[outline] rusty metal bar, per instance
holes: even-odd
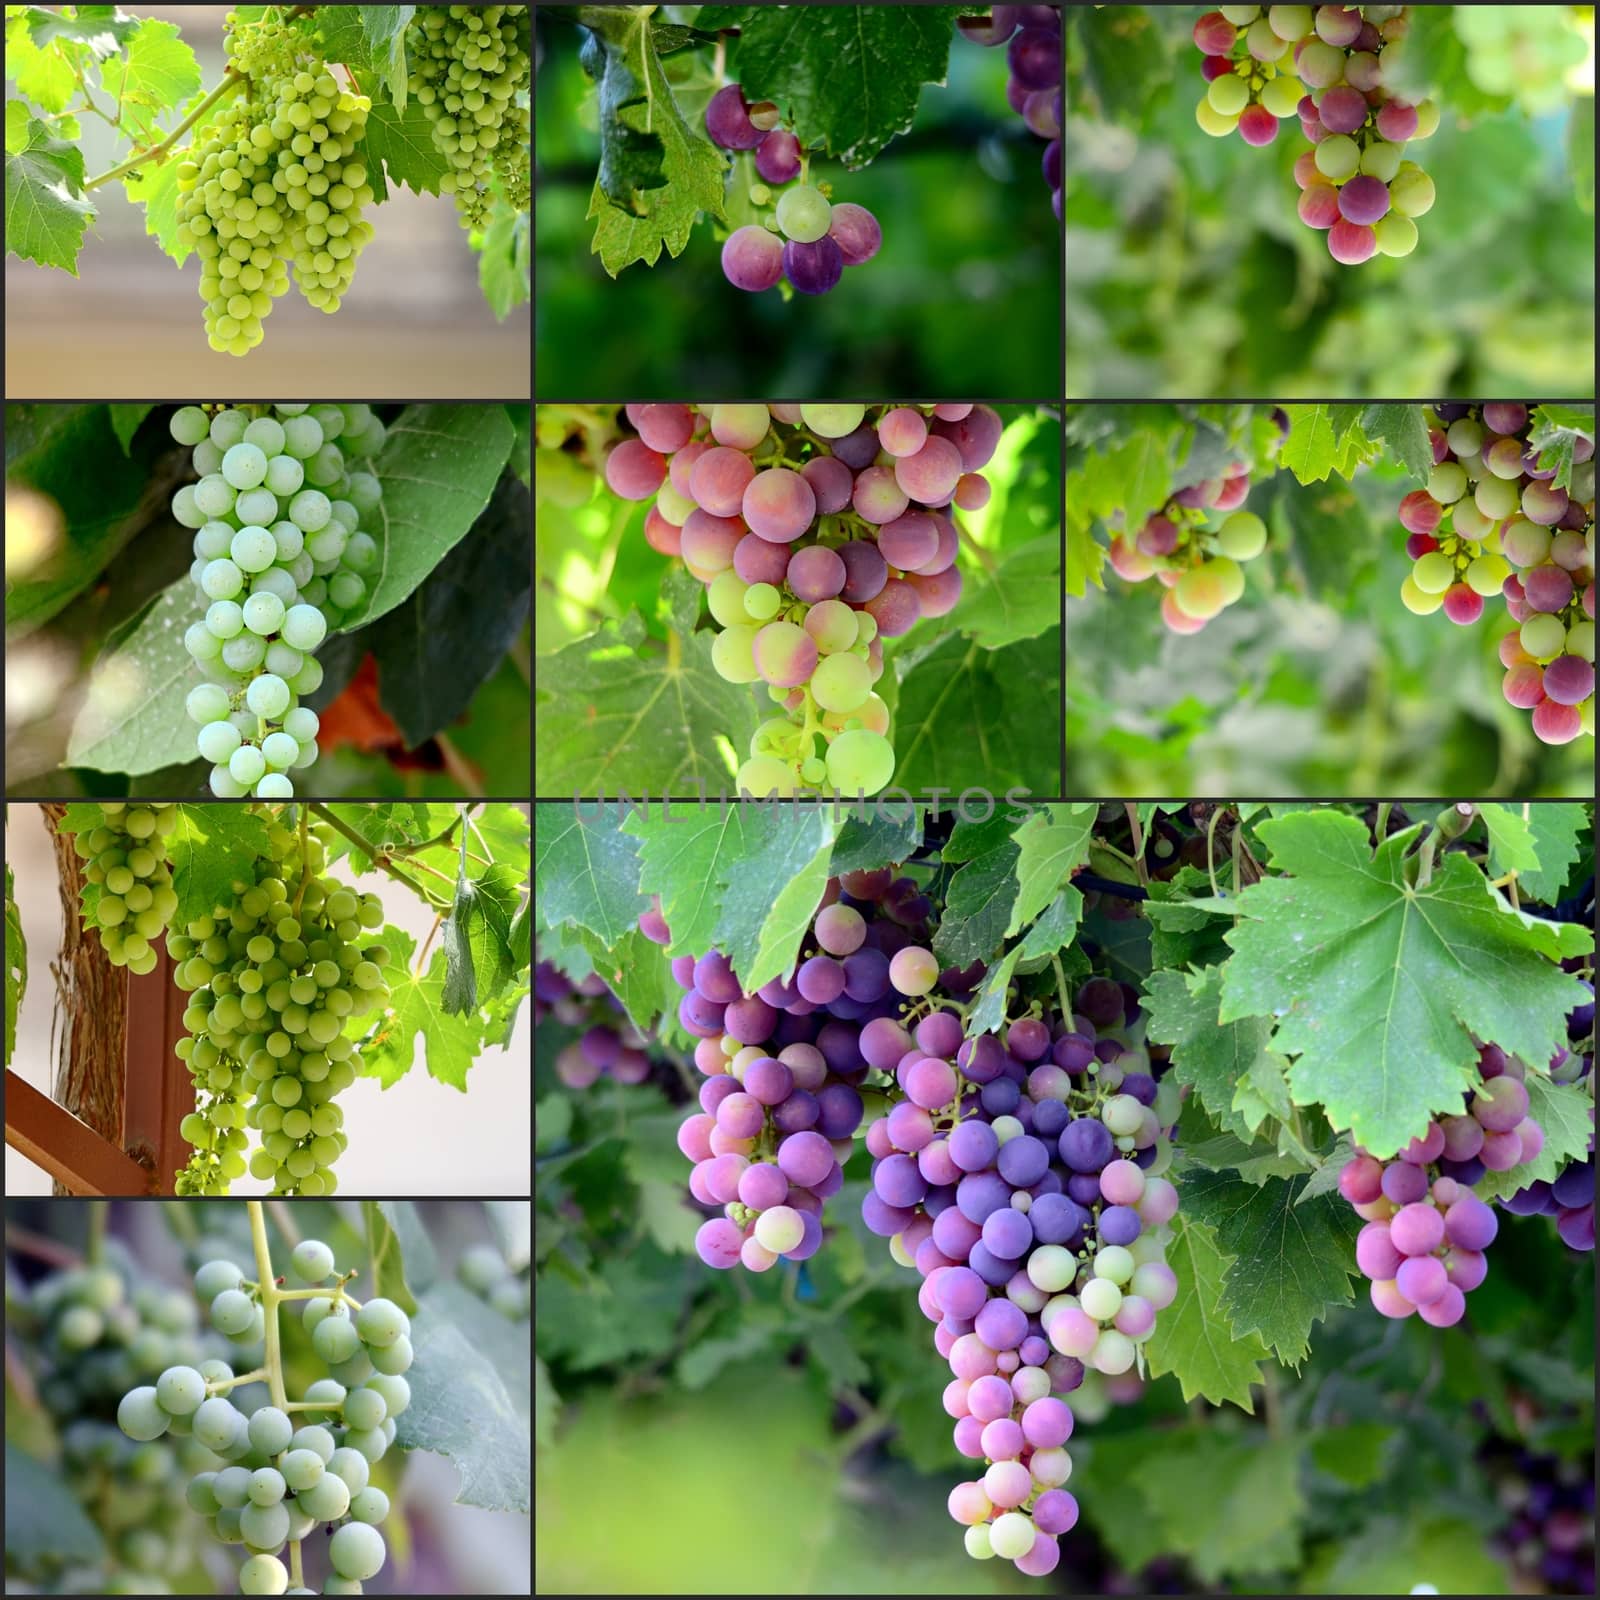
[[[174,963],[162,942],[157,942],[158,964],[150,974],[129,981],[122,1138],[125,1147],[138,1161],[151,1163],[159,1193],[172,1194],[174,1174],[188,1162],[191,1148],[180,1134],[181,1119],[195,1108],[194,1083],[172,1046],[185,1032],[181,1018],[188,999],[174,981]]]

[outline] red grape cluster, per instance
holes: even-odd
[[[567,1088],[587,1089],[604,1074],[623,1084],[635,1085],[644,1082],[652,1065],[647,1050],[651,1041],[634,1026],[604,979],[594,972],[575,983],[550,962],[539,961],[535,971],[535,1022],[551,1018],[567,1027],[584,1030],[581,1037],[562,1048],[556,1057],[555,1070]]]
[[[1378,253],[1399,257],[1410,254],[1418,242],[1415,222],[1435,201],[1433,181],[1402,153],[1408,140],[1427,138],[1438,126],[1438,110],[1430,101],[1415,105],[1393,98],[1384,87],[1384,74],[1409,27],[1408,9],[1402,6],[1225,6],[1200,18],[1193,30],[1208,87],[1196,110],[1201,129],[1219,138],[1236,129],[1246,142],[1260,147],[1275,140],[1279,121],[1296,115],[1312,147],[1296,160],[1293,174],[1300,189],[1299,216],[1310,227],[1327,232],[1330,255],[1343,264],[1360,264]]]
[[[677,1013],[683,1028],[697,1040],[693,1060],[705,1076],[696,1109],[679,1128],[678,1146],[693,1165],[688,1187],[699,1204],[722,1209],[698,1230],[696,1246],[701,1259],[712,1267],[768,1271],[781,1257],[799,1262],[814,1254],[822,1242],[822,1203],[838,1191],[866,1107],[859,1087],[873,1068],[885,1065],[882,1039],[899,1031],[895,1019],[910,997],[975,978],[941,967],[922,942],[933,907],[913,879],[879,868],[829,879],[792,973],[748,993],[726,956],[718,952],[674,957],[671,971],[685,992]],[[641,930],[656,943],[671,945],[671,932],[658,907],[641,917]]]
[[[723,245],[723,273],[733,286],[753,293],[775,287],[786,278],[797,292],[809,295],[825,294],[839,283],[845,267],[861,264],[875,256],[882,245],[882,229],[870,210],[853,203],[831,204],[826,187],[807,183],[808,156],[792,131],[782,127],[779,109],[773,102],[747,103],[740,85],[730,84],[715,92],[706,108],[707,133],[717,146],[733,152],[750,151],[760,181],[751,185],[748,197],[755,206],[774,205],[773,215],[763,224],[748,224],[735,229]],[[774,203],[771,185],[783,188]]]
[[[820,792],[876,795],[894,775],[888,706],[873,690],[884,669],[883,638],[906,634],[920,618],[947,615],[962,594],[956,509],[977,510],[988,502],[991,487],[979,470],[994,456],[1003,427],[995,410],[974,404],[896,405],[629,404],[625,414],[638,433],[613,447],[604,467],[610,489],[627,499],[654,499],[644,530],[653,549],[680,558],[708,588],[709,610],[718,627],[712,663],[724,680],[764,686],[774,704],[737,776],[739,790],[757,796]]]
[[[988,18],[958,18],[958,28],[971,41],[991,48],[1007,44],[1010,75],[1006,89],[1007,101],[1034,134],[1048,141],[1041,161],[1044,179],[1051,192],[1052,207],[1058,220],[1062,218],[1063,26],[1061,7],[1051,5],[995,5]]]
[[[1417,615],[1440,611],[1460,626],[1479,621],[1487,599],[1501,594],[1517,627],[1500,640],[1504,695],[1511,705],[1530,711],[1535,735],[1547,744],[1564,744],[1593,731],[1595,604],[1593,439],[1571,433],[1571,460],[1565,467],[1550,463],[1549,437],[1533,442],[1541,427],[1536,408],[1513,401],[1481,404],[1441,403],[1427,413],[1434,465],[1427,488],[1406,494],[1398,508],[1414,568],[1401,587],[1402,602]]]
[[[1115,534],[1108,553],[1115,572],[1132,583],[1155,577],[1166,590],[1161,603],[1162,622],[1175,634],[1194,634],[1245,592],[1242,564],[1262,554],[1267,544],[1267,527],[1260,517],[1242,509],[1250,487],[1251,464],[1235,459],[1220,478],[1205,480],[1174,493],[1131,539],[1126,533]],[[1280,444],[1289,427],[1285,412],[1274,410]],[[1208,513],[1219,513],[1221,521],[1211,528]]]
[[[1492,1207],[1472,1190],[1487,1172],[1507,1172],[1536,1158],[1544,1143],[1543,1129],[1531,1116],[1522,1065],[1492,1044],[1479,1047],[1480,1090],[1465,1099],[1461,1113],[1430,1122],[1426,1131],[1386,1163],[1360,1149],[1339,1173],[1340,1191],[1366,1223],[1357,1238],[1356,1261],[1371,1284],[1371,1302],[1382,1315],[1400,1320],[1415,1313],[1434,1327],[1449,1327],[1462,1320],[1466,1294],[1483,1282],[1488,1272],[1484,1252],[1498,1233],[1498,1220]]]

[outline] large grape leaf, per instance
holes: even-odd
[[[912,128],[923,84],[945,82],[955,20],[966,13],[961,5],[707,6],[695,17],[700,29],[739,27],[739,39],[732,67],[749,98],[775,101],[804,147],[819,148],[853,168],[868,165],[894,136]]]
[[[1311,1327],[1333,1306],[1351,1304],[1355,1237],[1362,1223],[1336,1194],[1305,1200],[1303,1179],[1276,1179],[1257,1186],[1231,1173],[1189,1172],[1181,1176],[1180,1187],[1184,1211],[1214,1230],[1219,1250],[1231,1258],[1223,1273],[1217,1308],[1238,1337],[1257,1336],[1281,1363],[1299,1366],[1308,1354]]]
[[[1061,629],[1053,626],[1041,634],[998,650],[987,650],[975,642],[952,635],[921,656],[899,686],[893,732],[897,761],[896,784],[914,793],[935,789],[958,790],[977,785],[997,794],[1012,787],[1040,795],[1061,793]]]
[[[601,138],[601,161],[587,216],[597,223],[592,249],[612,277],[634,261],[657,262],[663,245],[674,258],[682,252],[701,211],[723,221],[726,159],[699,130],[684,119],[661,64],[648,7],[581,6],[576,15],[588,32],[581,54],[584,66],[597,85]]]
[[[551,655],[540,655],[535,662],[536,744],[540,791],[549,794],[617,793],[623,789],[666,795],[732,792],[734,769],[718,747],[726,739],[740,760],[756,728],[755,701],[747,688],[726,682],[712,667],[710,631],[670,637],[665,646],[647,645],[645,625],[635,612],[619,623],[611,624]]]
[[[542,802],[534,810],[535,896],[544,928],[570,923],[593,932],[606,947],[615,946],[649,905],[640,888],[639,843],[621,827],[621,807]]]
[[[1386,1156],[1423,1132],[1431,1115],[1456,1111],[1475,1080],[1478,1040],[1495,1042],[1527,1062],[1544,1062],[1566,1041],[1565,1015],[1587,996],[1581,985],[1555,963],[1593,948],[1588,929],[1528,917],[1510,906],[1466,855],[1450,852],[1437,859],[1430,881],[1419,888],[1410,854],[1421,829],[1398,832],[1373,850],[1363,821],[1331,810],[1284,815],[1259,827],[1277,873],[1214,907],[1240,919],[1226,937],[1236,955],[1227,963],[1220,1022],[1258,1015],[1277,1019],[1276,1050],[1297,1057],[1289,1080],[1297,1103],[1321,1102],[1337,1130],[1349,1129],[1364,1147]]]
[[[53,137],[45,123],[32,118],[27,125],[26,144],[14,150],[9,135],[5,163],[5,236],[7,253],[77,274],[76,260],[89,224],[98,213],[92,202],[82,197],[83,159],[76,146]],[[8,105],[8,135],[12,124]]]

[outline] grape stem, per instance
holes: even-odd
[[[374,844],[358,831],[322,804],[313,802],[305,809],[315,812],[318,817],[344,836],[370,858],[376,866],[410,888],[430,906],[440,910],[440,904],[424,885],[395,865],[386,851]]]

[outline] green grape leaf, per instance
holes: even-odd
[[[412,749],[444,731],[467,712],[477,690],[497,669],[527,623],[531,578],[527,560],[528,492],[514,480],[504,476],[468,536],[448,550],[422,583],[373,625],[362,630],[355,643],[371,652],[378,663],[381,703]]]
[[[596,80],[601,128],[601,161],[587,216],[597,223],[592,249],[612,277],[637,260],[655,264],[664,245],[673,258],[683,251],[700,212],[724,221],[725,158],[698,129],[685,122],[657,54],[648,14],[631,7],[579,6],[578,19],[589,31],[580,56],[587,71]]]
[[[1274,1049],[1297,1058],[1289,1079],[1296,1103],[1322,1103],[1334,1125],[1383,1158],[1423,1133],[1432,1114],[1455,1112],[1476,1077],[1477,1040],[1492,1041],[1526,1061],[1542,1062],[1566,1042],[1565,1016],[1587,993],[1555,963],[1593,947],[1587,928],[1541,921],[1514,910],[1470,859],[1457,851],[1443,854],[1424,888],[1412,883],[1410,853],[1421,827],[1394,834],[1374,851],[1362,820],[1328,810],[1284,815],[1259,826],[1278,872],[1214,907],[1239,920],[1225,937],[1234,951],[1223,985],[1222,1024],[1251,1016],[1277,1019]]]
[[[71,44],[72,22],[42,8],[6,8],[6,76],[15,82],[20,92],[47,113],[61,113],[70,103],[77,81],[67,49],[48,48],[56,36]]]
[[[130,621],[131,625],[110,637],[91,670],[87,692],[69,735],[67,764],[97,770],[139,774],[195,761],[194,727],[185,710],[186,695],[197,684],[193,664],[183,645],[183,633],[198,616],[194,585],[187,575],[170,585]]]
[[[5,149],[8,154],[17,153],[25,148],[28,141],[30,124],[32,120],[30,109],[26,103],[17,99],[8,99],[5,103],[6,118]]]
[[[151,403],[112,403],[108,408],[111,425],[122,447],[124,455],[128,454],[132,440],[145,417],[155,408]]]
[[[556,928],[568,923],[591,931],[607,949],[616,946],[648,907],[648,891],[641,888],[640,848],[631,829],[622,826],[626,814],[621,806],[542,803],[537,807],[534,834],[534,891],[545,927]]]
[[[1246,1412],[1254,1412],[1252,1386],[1261,1381],[1261,1365],[1269,1352],[1256,1334],[1236,1336],[1221,1312],[1222,1281],[1229,1259],[1219,1250],[1214,1230],[1181,1213],[1173,1222],[1175,1236],[1166,1256],[1178,1279],[1178,1293],[1172,1305],[1162,1314],[1144,1350],[1152,1377],[1171,1373],[1178,1378],[1186,1403],[1200,1397],[1215,1406],[1230,1402]]]
[[[1061,622],[1059,536],[1053,535],[1004,551],[988,582],[971,584],[965,591],[958,616],[961,632],[988,650],[997,650],[1020,640],[1033,638]]]
[[[477,1019],[452,1015],[444,1005],[445,951],[436,949],[425,973],[418,975],[394,962],[386,974],[392,994],[388,1012],[378,1023],[374,1037],[362,1045],[360,1075],[377,1078],[384,1088],[392,1087],[415,1063],[417,1038],[421,1037],[429,1077],[466,1093],[468,1075],[476,1060],[482,1031]],[[353,1019],[350,1030],[360,1037],[367,1025],[366,1019]],[[398,932],[391,928],[386,939],[393,952]]]
[[[1056,899],[1074,870],[1084,863],[1096,816],[1094,805],[1048,805],[1027,819],[1014,835],[1019,852],[1016,869],[1019,888],[1011,920],[1005,931],[1006,938],[1014,937]]]
[[[498,320],[502,320],[519,306],[528,303],[531,295],[531,263],[532,237],[531,218],[497,197],[488,228],[473,235],[473,248],[479,253],[479,282],[486,301]]]
[[[1381,1422],[1355,1422],[1322,1429],[1313,1435],[1310,1442],[1310,1455],[1317,1468],[1354,1489],[1368,1488],[1381,1480],[1388,1466],[1391,1441],[1400,1435],[1395,1425]]]
[[[372,592],[366,612],[355,620],[366,624],[384,616],[412,595],[452,548],[466,537],[488,504],[509,456],[515,432],[502,410],[457,404],[425,404],[409,407],[389,428],[385,445],[373,469],[382,483],[384,498],[378,513],[380,527],[374,530],[383,555],[379,572],[371,581]],[[449,471],[440,471],[440,461],[449,461]]]
[[[1057,739],[1039,737],[1039,707],[1058,705],[1061,679],[1061,629],[1055,625],[1036,637],[990,651],[975,642],[951,635],[917,660],[899,686],[893,735],[897,761],[896,783],[914,794],[939,789],[952,793],[977,784],[997,794],[1013,788],[1036,794],[1061,793],[1061,753]]]
[[[265,815],[237,806],[183,803],[177,807],[178,820],[166,843],[179,905],[171,924],[180,928],[195,919],[211,915],[216,905],[232,903],[234,882],[253,879],[256,861],[270,856],[268,823]],[[90,826],[100,820],[91,815]]]
[[[5,164],[5,231],[7,252],[43,265],[59,267],[77,277],[76,261],[89,222],[98,215],[96,207],[82,195],[83,158],[75,146],[54,138],[44,123],[30,119],[26,145],[13,152],[9,140]]]
[[[1311,1325],[1325,1316],[1330,1306],[1351,1304],[1350,1277],[1355,1273],[1354,1240],[1362,1223],[1336,1194],[1297,1204],[1305,1180],[1296,1178],[1253,1184],[1233,1174],[1189,1172],[1179,1180],[1184,1211],[1214,1230],[1219,1250],[1232,1257],[1223,1274],[1218,1308],[1236,1336],[1257,1335],[1281,1363],[1298,1367],[1308,1354]]]
[[[130,202],[144,207],[146,234],[157,240],[163,250],[180,267],[187,259],[193,248],[181,245],[177,236],[179,191],[176,177],[180,161],[169,159],[142,167],[120,180]]]
[[[57,1472],[7,1440],[5,1451],[5,1537],[7,1566],[26,1571],[58,1567],[62,1562],[96,1563],[105,1557],[100,1531],[81,1506],[74,1492]]]
[[[747,686],[729,683],[716,672],[711,661],[712,632],[703,629],[684,638],[671,634],[664,647],[649,643],[643,619],[631,612],[621,623],[607,623],[590,636],[535,660],[536,758],[542,791],[553,794],[592,794],[618,790],[625,776],[628,786],[658,794],[721,793],[732,791],[734,765],[718,746],[724,739],[740,762],[758,725],[754,699]]]
[[[202,76],[193,50],[182,41],[178,25],[149,18],[142,20],[126,42],[126,56],[107,59],[100,68],[102,88],[123,107],[138,105],[156,113],[180,104],[199,90]]]
[[[1325,480],[1333,475],[1347,479],[1365,458],[1366,444],[1362,426],[1363,408],[1356,405],[1290,405],[1283,407],[1290,419],[1290,431],[1279,451],[1279,465],[1292,472],[1302,485]]]
[[[961,6],[920,5],[912,8],[868,5],[837,7],[743,7],[733,68],[749,100],[774,100],[804,148],[818,148],[855,169],[869,164],[895,136],[911,130],[924,84],[945,82],[955,20],[966,13]]]
[[[1320,1594],[1374,1595],[1412,1593],[1422,1573],[1440,1593],[1492,1595],[1507,1592],[1507,1567],[1485,1544],[1483,1524],[1477,1515],[1431,1513],[1419,1505],[1404,1515],[1370,1516],[1349,1526],[1346,1537],[1320,1543],[1299,1573],[1302,1592]],[[1435,8],[1419,7],[1423,14]]]
[[[1381,404],[1367,407],[1362,416],[1362,428],[1370,440],[1387,443],[1391,451],[1410,471],[1418,481],[1425,484],[1434,468],[1433,456],[1422,408],[1414,404]]]
[[[449,168],[445,159],[433,143],[431,125],[420,105],[413,103],[402,111],[381,100],[374,102],[366,124],[364,140],[372,186],[379,201],[387,197],[387,184],[391,179],[420,194],[439,195],[439,181]]]
[[[1516,870],[1523,893],[1540,903],[1555,903],[1563,896],[1570,872],[1580,855],[1580,838],[1586,826],[1585,808],[1579,804],[1548,803],[1521,808],[1490,802],[1479,807],[1491,843],[1490,870],[1494,878]]]

